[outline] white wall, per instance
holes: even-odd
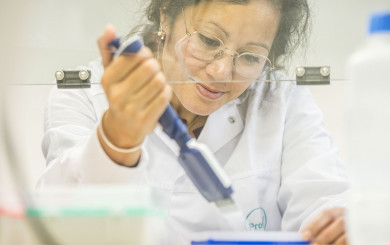
[[[96,39],[102,32],[107,23],[112,23],[116,28],[118,35],[126,34],[131,28],[139,10],[142,0],[41,0],[21,0],[5,1],[1,0],[0,15],[0,48],[1,80],[8,84],[24,84],[15,86],[7,87],[7,107],[11,109],[6,118],[12,126],[12,133],[16,143],[18,153],[24,165],[28,177],[28,182],[32,187],[46,166],[41,149],[41,141],[43,133],[43,113],[47,95],[52,86],[47,84],[54,83],[54,72],[59,69],[75,68],[99,57],[99,53],[96,44]]]
[[[95,41],[102,31],[107,23],[113,23],[117,28],[118,34],[124,34],[129,30],[142,0],[66,0],[16,0],[1,2],[0,13],[0,27],[1,35],[0,42],[1,52],[0,59],[2,80],[8,83],[20,83],[29,85],[9,87],[9,98],[7,107],[12,109],[7,118],[13,125],[12,132],[17,143],[17,149],[25,165],[26,172],[30,176],[29,183],[33,184],[45,167],[44,161],[40,147],[43,125],[43,112],[46,96],[51,86],[34,84],[48,84],[52,82],[54,71],[60,68],[73,68],[94,59],[99,56]],[[358,46],[364,42],[369,14],[373,11],[386,8],[390,10],[390,0],[374,0],[370,1],[356,0],[310,0],[313,10],[314,19],[312,45],[309,49],[306,62],[297,61],[293,64],[316,65],[331,65],[334,78],[345,78],[345,65],[347,58]],[[333,82],[331,86],[320,86],[311,88],[316,99],[324,112],[326,126],[332,134],[336,145],[340,148],[343,159],[346,141],[344,136],[345,122],[343,117],[345,110],[345,82]]]
[[[332,72],[331,79],[344,79],[348,78],[346,74],[346,65],[348,61],[348,57],[356,50],[363,45],[366,39],[368,31],[368,26],[370,15],[374,12],[386,10],[390,11],[390,0],[374,0],[370,1],[364,0],[308,0],[313,10],[313,29],[310,48],[308,50],[306,64],[308,66],[313,66],[330,65]],[[310,89],[323,112],[325,117],[325,126],[330,132],[335,144],[340,149],[340,155],[343,160],[347,159],[346,155],[347,141],[345,134],[345,130],[347,126],[345,117],[347,101],[346,97],[347,93],[346,89],[348,81],[333,81],[330,86],[312,86]]]

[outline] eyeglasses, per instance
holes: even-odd
[[[205,62],[211,62],[220,58],[227,54],[233,56],[233,65],[236,73],[248,79],[257,79],[266,72],[274,69],[270,60],[265,56],[257,53],[247,52],[239,53],[228,49],[218,37],[210,33],[203,31],[195,31],[191,33],[188,30],[184,10],[182,10],[185,24],[187,39],[184,44],[187,52],[196,59]]]

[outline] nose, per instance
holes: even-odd
[[[206,66],[206,73],[211,77],[212,81],[228,81],[232,80],[233,67],[233,63],[234,57],[226,54],[219,58],[218,59],[211,62]]]

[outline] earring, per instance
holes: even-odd
[[[160,39],[159,43],[158,41],[157,52],[157,56],[158,60],[161,60],[160,48],[164,43],[164,41],[166,34],[162,28],[162,24],[160,22],[160,26],[157,34]]]
[[[157,33],[161,40],[164,40],[165,38],[166,33],[164,31],[162,28],[162,24],[160,22],[160,26],[158,32],[159,33]]]

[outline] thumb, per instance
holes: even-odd
[[[110,62],[111,62],[112,58],[112,53],[109,47],[108,48],[108,44],[116,38],[116,35],[115,30],[113,25],[109,24],[105,27],[104,33],[97,39],[97,44],[102,58],[102,62],[104,67],[107,67]]]

